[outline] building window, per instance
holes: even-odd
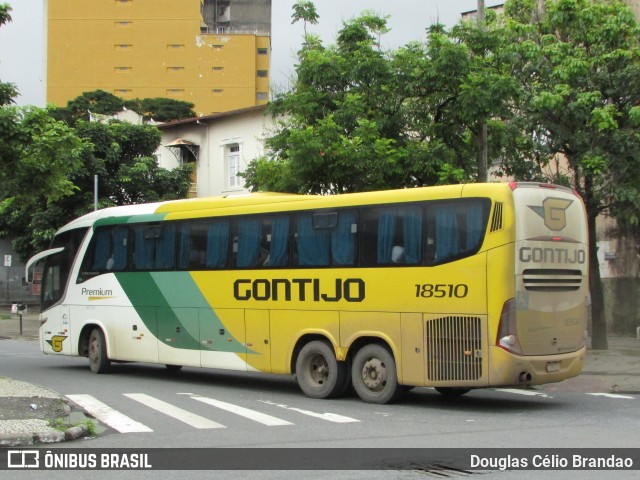
[[[242,178],[238,175],[240,172],[240,146],[237,144],[233,144],[228,146],[228,160],[229,182],[229,188],[237,188],[242,186]]]
[[[182,44],[167,44],[167,49],[169,50],[184,49],[186,45]]]
[[[221,95],[223,93],[223,89],[212,89],[212,94],[217,95]]]
[[[123,20],[121,21],[115,21],[114,25],[116,26],[114,27],[128,27],[132,26],[132,21]]]
[[[266,101],[268,100],[268,96],[267,92],[257,92],[256,95],[256,100],[259,101]]]
[[[132,90],[130,89],[115,89],[113,92],[114,95],[121,97],[131,96],[132,94]]]
[[[215,50],[222,50],[224,46],[225,45],[215,44],[210,46]]]
[[[257,77],[262,78],[267,78],[268,76],[268,70],[257,70]]]
[[[266,48],[258,48],[257,50],[257,54],[260,55],[268,55],[268,49]]]
[[[182,66],[170,66],[166,68],[167,72],[175,72],[184,71],[186,67]]]
[[[184,93],[184,89],[175,88],[171,88],[166,90],[166,94],[168,95],[175,96],[183,95]]]
[[[220,66],[214,66],[213,68],[212,66],[212,71],[216,72],[220,72],[224,70],[224,67]]]
[[[133,45],[131,44],[118,44],[114,45],[114,47],[115,50],[125,50],[133,48]]]
[[[132,71],[132,67],[128,66],[115,66],[114,69],[115,73],[129,73]]]

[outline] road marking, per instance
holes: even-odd
[[[587,395],[598,396],[602,396],[610,398],[621,399],[634,399],[634,397],[632,396],[618,394],[602,393],[587,393]]]
[[[360,422],[360,420],[332,413],[319,413],[288,406],[283,404],[278,404],[270,401],[264,400],[257,400],[260,402],[270,405],[296,412],[306,415],[337,423],[349,423]]]
[[[495,389],[495,391],[497,391],[509,393],[522,395],[529,396],[537,396],[545,398],[554,398],[549,395],[545,393],[531,390],[513,389]]]
[[[292,423],[267,414],[266,414],[225,402],[206,397],[199,396],[191,396],[192,399],[202,402],[215,407],[241,416],[268,426],[294,425]]]
[[[135,421],[98,400],[90,395],[66,395],[66,397],[77,404],[98,420],[121,433],[128,433],[151,432],[154,431],[145,425]]]
[[[123,394],[127,397],[157,411],[181,421],[197,429],[226,428],[225,426],[198,415],[192,413],[170,404],[145,394]]]

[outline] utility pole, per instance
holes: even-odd
[[[479,183],[488,181],[488,153],[487,130],[487,124],[486,120],[480,121],[478,140],[478,181]],[[485,18],[485,5],[484,0],[477,0],[477,22],[479,30],[484,30]]]

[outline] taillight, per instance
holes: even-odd
[[[521,355],[523,354],[522,349],[517,336],[516,311],[516,303],[515,299],[510,299],[504,303],[500,319],[496,341],[496,345],[511,353]]]

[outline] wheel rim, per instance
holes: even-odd
[[[98,343],[98,339],[94,336],[91,336],[89,344],[89,354],[88,352],[89,360],[91,365],[98,365],[100,358],[100,348]]]
[[[364,385],[371,391],[376,392],[382,391],[386,387],[387,381],[387,371],[385,363],[377,358],[371,358],[366,362],[364,363],[362,371],[362,377]]]
[[[310,357],[307,362],[306,368],[306,372],[307,376],[312,382],[318,386],[322,386],[327,382],[329,374],[329,366],[327,361],[323,355],[317,354]]]

